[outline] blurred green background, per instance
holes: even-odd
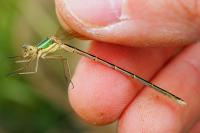
[[[75,114],[69,104],[67,94],[67,83],[64,77],[62,65],[59,61],[43,61],[39,67],[39,71],[37,74],[31,75],[9,77],[5,76],[18,68],[18,65],[14,63],[14,59],[10,59],[7,57],[21,54],[21,44],[34,44],[39,42],[46,37],[55,33],[59,26],[55,13],[54,0],[0,0],[0,133],[108,133],[115,132],[115,125],[111,125],[102,127],[97,127],[86,124]],[[66,55],[69,56],[70,69],[73,72],[79,58],[78,56],[70,55]],[[72,45],[76,45],[78,47],[87,47],[87,45],[79,41],[74,41]]]

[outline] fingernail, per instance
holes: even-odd
[[[99,26],[104,26],[119,21],[119,19],[121,12],[121,6],[122,0],[67,0],[67,5],[71,12],[83,22],[86,23]]]

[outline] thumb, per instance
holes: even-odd
[[[101,0],[56,0],[56,9],[58,17],[60,21],[64,28],[69,27],[76,32],[90,39],[113,43],[121,44],[131,46],[159,46],[182,45],[190,44],[199,40],[200,27],[200,23],[199,12],[197,3],[194,1],[183,1],[177,0],[173,1],[169,0],[150,0],[152,1],[144,0],[122,0]]]

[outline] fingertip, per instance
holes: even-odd
[[[161,133],[170,132],[188,132],[191,128],[200,118],[199,112],[200,110],[199,85],[200,87],[199,78],[199,71],[200,65],[199,61],[200,61],[199,55],[200,45],[196,44],[185,49],[174,59],[161,71],[157,75],[155,78],[154,83],[156,82],[156,84],[170,92],[182,98],[187,102],[187,106],[182,106],[178,104],[172,100],[157,92],[148,87],[146,87],[130,105],[122,116],[120,121],[119,130],[123,132],[129,132],[135,131],[142,132],[140,131],[152,133],[157,132]],[[130,120],[131,122],[136,124],[132,125],[130,124]]]
[[[97,63],[89,61],[88,59],[81,59],[81,60],[78,66],[75,74],[72,80],[74,84],[74,89],[69,89],[69,97],[70,103],[77,114],[88,123],[96,125],[102,125],[110,123],[116,120],[119,116],[124,108],[130,100],[130,98],[133,94],[133,90],[131,88],[130,90],[131,83],[124,77],[110,69],[103,66]],[[116,99],[118,96],[119,100]]]
[[[170,132],[177,133],[181,132],[181,123],[182,122],[177,119],[176,119],[178,114],[175,114],[172,108],[169,108],[160,102],[159,101],[155,102],[155,100],[151,100],[155,97],[149,97],[151,96],[141,98],[137,97],[133,103],[131,103],[125,112],[120,119],[119,124],[119,128],[118,126],[119,133],[130,132],[141,132],[156,133],[154,132],[165,133]]]
[[[69,97],[70,103],[77,114],[88,123],[96,125],[104,125],[112,122],[117,120],[123,110],[131,100],[133,96],[137,91],[137,89],[134,90],[132,81],[128,80],[127,81],[127,77],[106,66],[105,66],[86,58],[82,58],[80,61],[72,80],[74,85],[74,89],[69,89]],[[96,51],[99,50],[96,45],[90,49],[90,52],[96,52],[101,58],[106,53],[105,50],[110,48],[105,45],[101,44],[102,51]],[[109,52],[110,57],[104,57],[111,59],[115,56],[115,52]],[[113,47],[113,51],[119,50],[121,48],[114,48]]]

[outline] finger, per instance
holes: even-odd
[[[69,89],[69,99],[72,106],[79,116],[89,123],[96,124],[105,124],[110,123],[116,120],[120,116],[124,109],[137,94],[143,86],[139,83],[123,74],[89,59],[83,58],[79,63],[72,81],[74,84],[74,89]],[[173,48],[134,48],[118,46],[111,45],[103,43],[99,43],[95,42],[92,46],[89,52],[94,53],[98,56],[125,69],[135,73],[143,77],[148,80],[160,69],[167,60],[175,54],[177,49]]]
[[[177,0],[173,1],[169,0],[153,0],[149,1],[145,0],[127,0],[122,2],[122,0],[60,0],[56,0],[56,9],[58,17],[61,23],[65,28],[69,26],[71,28],[75,31],[91,39],[107,42],[120,44],[132,46],[160,46],[181,45],[190,44],[199,40],[200,25],[199,8],[199,3],[195,0],[189,0],[185,1]]]
[[[198,121],[192,128],[189,133],[199,133],[200,131],[200,121]]]
[[[130,105],[125,112],[121,118],[119,126],[119,131],[123,133],[126,132],[144,132],[153,133],[157,132],[162,133],[171,132],[175,133],[186,132],[200,119],[200,88],[200,58],[199,54],[200,50],[200,44],[196,44],[189,47],[182,51],[180,55],[179,55],[165,68],[158,74],[154,80],[156,84],[160,85],[161,87],[166,88],[171,92],[182,98],[187,102],[187,106],[183,107],[178,105],[167,98],[148,88],[144,89],[138,96]]]

